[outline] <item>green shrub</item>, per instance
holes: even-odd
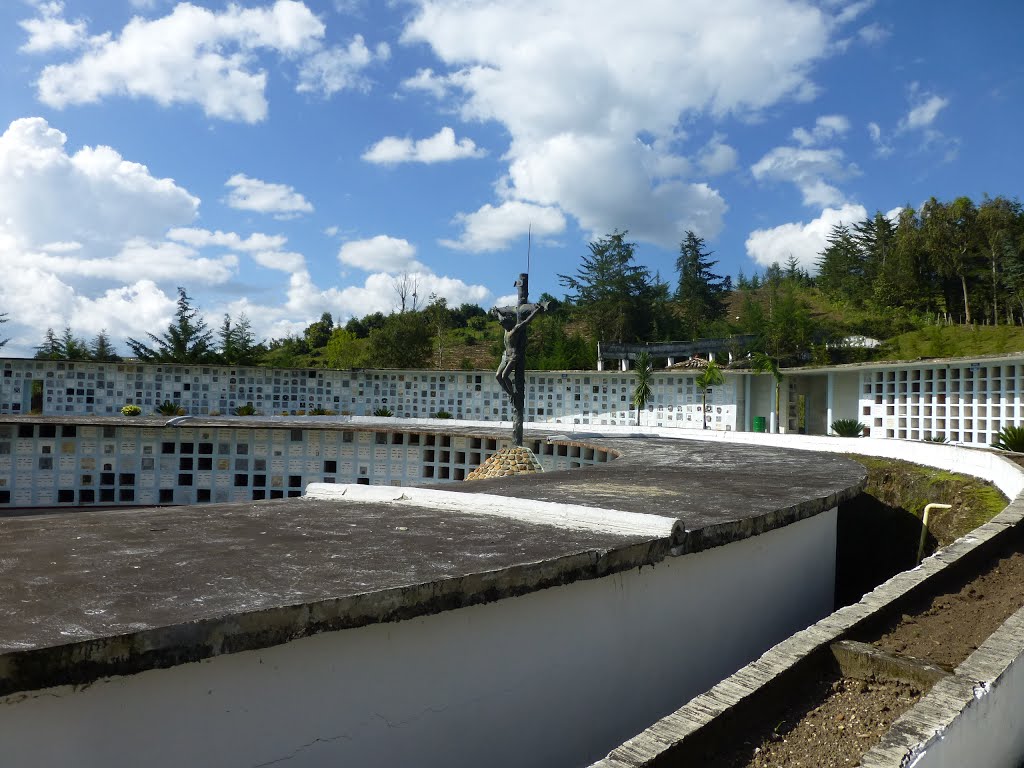
[[[385,406],[381,406],[374,411],[373,415],[377,417],[393,417],[394,415],[392,410]]]
[[[444,410],[440,410],[431,417],[438,419],[451,419],[454,417],[451,413]]]
[[[332,416],[337,415],[335,411],[329,409],[319,408],[314,408],[309,410],[308,415],[315,416]]]
[[[943,444],[947,442],[946,437],[942,434],[937,433],[935,434],[930,434],[922,439],[926,442],[938,443]]]
[[[1002,450],[1017,453],[1024,453],[1024,427],[1016,426],[1004,426],[997,435],[993,447]]]
[[[864,424],[854,419],[837,419],[831,424],[831,428],[834,433],[841,437],[859,437],[865,428]]]
[[[165,416],[178,416],[185,415],[185,409],[179,405],[168,400],[156,407],[156,413]]]
[[[125,416],[133,417],[141,415],[142,409],[137,405],[131,404],[127,404],[121,409],[121,413]]]
[[[231,412],[236,416],[256,416],[256,410],[252,403],[248,403],[237,407]]]

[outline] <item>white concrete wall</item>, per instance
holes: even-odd
[[[778,530],[701,553],[670,559],[655,566],[418,619],[325,634],[274,647],[95,683],[80,690],[63,687],[0,699],[0,761],[6,768],[137,765],[153,768],[192,766],[434,766],[566,766],[586,764],[781,639],[832,611],[836,515],[833,510]]]
[[[843,371],[833,373],[833,408],[832,417],[829,424],[838,419],[855,419],[862,422],[866,417],[860,413],[860,373]]]
[[[976,698],[912,764],[916,768],[964,768],[968,766],[983,766],[987,768],[1018,768],[1024,761],[1024,657],[1019,657],[986,692],[976,689]]]

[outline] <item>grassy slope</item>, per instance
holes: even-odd
[[[889,340],[881,354],[880,359],[907,360],[934,357],[959,357],[1001,354],[1024,351],[1024,327],[1004,326],[958,326],[930,327],[902,334]]]

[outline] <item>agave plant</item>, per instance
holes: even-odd
[[[1024,453],[1024,427],[1008,425],[1003,427],[996,436],[996,440],[993,444],[993,447],[1005,451],[1017,453]]]
[[[452,419],[454,415],[445,410],[440,410],[434,413],[432,417],[436,419]]]
[[[156,413],[165,416],[178,416],[185,415],[185,409],[176,403],[166,399],[164,402],[156,407]]]
[[[844,437],[859,437],[865,428],[865,425],[855,419],[837,419],[831,423],[831,429],[837,436]]]
[[[373,415],[377,417],[393,417],[394,415],[392,410],[385,406],[382,406],[373,411]]]
[[[236,416],[252,416],[256,415],[256,410],[252,403],[248,403],[237,407],[231,412]]]

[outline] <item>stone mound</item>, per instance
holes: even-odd
[[[530,449],[523,447],[508,447],[500,450],[491,456],[482,464],[467,476],[466,480],[476,480],[510,476],[522,474],[538,473],[544,471],[534,454]]]

